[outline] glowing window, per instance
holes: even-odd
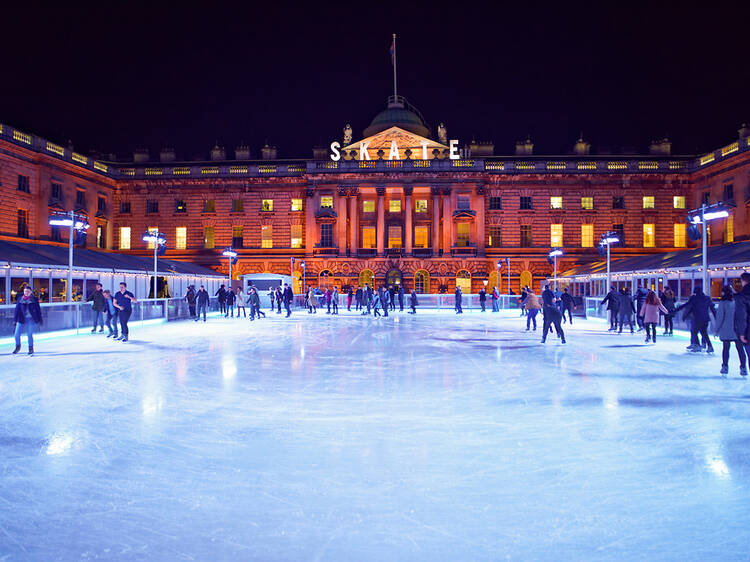
[[[362,248],[367,249],[371,249],[376,247],[376,231],[375,227],[362,227]]]
[[[678,248],[686,247],[686,224],[682,223],[674,223],[674,247],[680,247]]]
[[[213,200],[204,200],[203,212],[206,213],[214,213],[215,211],[215,201]]]
[[[584,210],[593,210],[593,197],[581,197],[581,208]]]
[[[562,209],[563,207],[563,200],[561,196],[552,196],[554,197],[550,197],[550,208],[553,209]]]
[[[456,243],[458,247],[465,247],[469,246],[470,238],[470,223],[457,223],[457,236]]]
[[[366,213],[370,213],[375,212],[375,201],[373,200],[367,200],[363,201],[363,212]]]
[[[414,248],[427,248],[428,244],[429,230],[427,226],[416,226],[414,229]]]
[[[215,247],[214,236],[214,226],[208,226],[204,228],[204,248],[208,249],[212,249]]]
[[[457,272],[456,277],[456,286],[461,288],[462,292],[465,294],[469,294],[471,291],[471,275],[467,270],[463,269]]]
[[[237,225],[232,227],[232,247],[236,249],[243,248],[244,244],[244,227],[240,225]]]
[[[673,199],[673,208],[678,209],[685,209],[685,196],[674,196]]]
[[[416,200],[415,201],[415,212],[418,213],[425,213],[427,212],[427,208],[428,202],[426,199],[418,199]]]
[[[302,239],[302,225],[291,225],[291,248],[301,248],[303,240]]]
[[[402,244],[401,227],[399,226],[388,226],[388,248],[401,248]]]
[[[393,212],[392,213],[401,211],[401,200],[399,199],[393,199],[389,200],[389,212]]]
[[[496,248],[501,247],[501,230],[502,230],[500,226],[489,226],[487,230],[488,234],[488,247]]]
[[[186,227],[177,227],[175,231],[175,249],[186,249],[186,240],[187,236],[186,231]]]
[[[131,227],[120,227],[119,234],[119,249],[123,250],[127,250],[131,249]]]
[[[581,224],[581,247],[589,248],[594,246],[593,237],[593,224]]]
[[[292,199],[291,200],[291,206],[290,210],[293,211],[302,211],[303,209],[303,200],[300,198],[294,198]]]
[[[429,274],[426,270],[422,269],[415,272],[414,277],[414,283],[415,289],[417,293],[429,293],[430,279]]]
[[[322,196],[320,199],[320,206],[321,208],[325,208],[332,209],[333,207],[333,197],[331,196]]]
[[[563,247],[563,224],[550,224],[550,247]]]
[[[158,231],[158,227],[154,226],[152,226],[147,228],[149,234],[157,235]],[[154,242],[147,242],[147,248],[150,249],[154,249]]]
[[[643,224],[643,247],[655,247],[655,224]]]
[[[643,199],[643,209],[654,209],[655,207],[655,200],[654,196],[644,196]]]
[[[733,214],[726,219],[725,243],[730,243],[734,242]]]
[[[360,272],[359,279],[359,283],[360,287],[364,287],[365,284],[370,285],[368,286],[373,287],[374,274],[371,270],[365,269]]]
[[[261,228],[261,247],[265,249],[269,249],[273,247],[273,229],[272,225],[263,225]]]
[[[270,212],[273,211],[273,200],[271,199],[263,199],[262,202],[262,211],[266,212]]]

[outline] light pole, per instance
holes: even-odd
[[[554,291],[557,291],[557,258],[563,255],[562,249],[558,248],[552,248],[548,255],[549,258],[553,261],[554,265],[554,274],[553,281]]]
[[[499,294],[501,290],[501,285],[500,270],[503,264],[502,260],[499,260],[496,265],[496,280],[498,291]]]
[[[508,280],[508,295],[512,294],[511,293],[511,280],[510,261],[510,257],[506,257],[506,261]]]
[[[303,273],[302,288],[301,293],[307,292],[306,291],[305,272],[305,268],[306,266],[305,261],[301,261],[300,263]]]
[[[161,247],[166,245],[166,235],[165,235],[157,230],[155,231],[148,231],[143,234],[142,240],[154,244],[154,274],[153,297],[154,299],[158,298],[157,289],[157,280],[158,266],[157,257]]]
[[[232,282],[232,266],[236,259],[239,254],[230,247],[223,251],[222,255],[229,258],[229,287],[231,290]]]
[[[77,214],[73,210],[65,213],[55,213],[49,217],[49,224],[52,226],[69,226],[69,263],[66,292],[66,302],[72,302],[72,291],[73,259],[74,233],[86,232],[90,226],[85,216],[81,214]]]
[[[609,231],[601,235],[600,240],[600,248],[606,245],[607,267],[607,282],[605,294],[609,292],[611,287],[611,279],[610,256],[610,247],[612,244],[619,243],[620,239],[618,233],[613,231]]]
[[[296,258],[292,257],[290,259],[290,276],[292,280],[292,284],[293,282],[293,274],[295,259]]]
[[[719,202],[711,205],[702,204],[700,208],[692,210],[688,214],[688,219],[691,225],[691,229],[690,236],[693,240],[697,239],[696,233],[697,225],[701,224],[702,248],[702,287],[705,294],[710,297],[711,293],[709,282],[708,266],[707,245],[707,230],[706,223],[711,220],[729,217],[729,210],[731,205]]]

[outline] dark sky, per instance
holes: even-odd
[[[300,9],[295,3],[276,3],[274,8],[259,8],[260,2],[245,3],[249,8],[214,12],[160,7],[161,3],[141,4],[109,2],[93,8],[57,2],[57,8],[5,9],[0,121],[64,144],[69,138],[81,153],[93,149],[126,157],[138,146],[157,152],[162,146],[174,146],[181,158],[205,157],[216,140],[230,151],[239,142],[249,143],[255,157],[265,140],[278,146],[280,157],[311,157],[311,146],[340,139],[342,126],[351,121],[357,139],[392,91],[392,69],[388,52],[392,33],[398,33],[399,92],[420,109],[433,131],[442,120],[451,138],[495,141],[497,154],[512,154],[514,142],[531,134],[539,154],[567,153],[581,130],[597,151],[646,150],[649,140],[669,134],[676,154],[711,150],[734,140],[740,123],[750,120],[750,43],[746,14],[729,2],[692,8],[687,3],[633,7],[634,2],[558,3],[555,9],[529,2],[521,8],[500,2],[484,6],[462,2],[425,4],[399,2],[348,2],[341,6]]]

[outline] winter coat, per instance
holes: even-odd
[[[643,319],[644,323],[658,323],[659,319],[659,313],[660,311],[666,314],[668,313],[667,309],[663,305],[660,300],[657,300],[657,304],[650,304],[645,301],[641,308],[640,315]]]
[[[480,303],[484,303],[486,300],[486,291],[483,289],[481,289],[479,293],[479,299]]]
[[[641,286],[636,292],[635,298],[638,312],[640,312],[641,308],[644,303],[649,291]]]
[[[236,297],[235,293],[231,290],[230,290],[228,291],[227,291],[225,296],[226,300],[226,302],[229,306],[233,305],[236,299]]]
[[[26,315],[27,311],[30,315],[34,323],[41,324],[42,322],[42,317],[40,305],[36,297],[32,294],[28,300],[23,295],[17,300],[14,315],[14,322],[22,324],[25,323]]]
[[[400,287],[398,293],[398,300],[400,304],[403,304],[404,300],[404,295],[405,295],[403,287]]]
[[[218,296],[218,303],[222,303],[226,302],[226,295],[227,291],[222,287],[220,287],[215,294],[215,296]]]
[[[620,301],[619,294],[615,291],[610,291],[601,302],[600,304],[603,305],[607,302],[607,310],[611,310],[617,312],[620,306]]]
[[[331,293],[330,298],[331,302],[338,304],[339,302],[339,293],[337,289],[333,289],[335,290]]]
[[[664,293],[663,296],[660,296],[662,303],[668,312],[668,316],[673,316],[675,309],[675,298],[666,296]]]
[[[528,293],[525,303],[525,308],[528,310],[538,310],[542,308],[541,304],[540,304],[538,296],[532,293]]]
[[[117,310],[114,305],[114,302],[112,298],[105,298],[105,309],[108,313],[110,316],[114,316],[117,311]]]
[[[563,292],[561,296],[561,300],[563,308],[570,308],[572,309],[574,305],[572,296],[568,293],[567,292]]]
[[[412,291],[412,292],[410,296],[410,306],[414,307],[418,306],[418,302],[417,295],[416,291]]]
[[[735,325],[735,331],[738,338],[744,336],[750,342],[750,283],[749,283],[743,287],[740,293],[734,296],[735,308],[735,315],[734,319]]]
[[[355,295],[357,303],[358,302],[362,302],[363,296],[363,290],[360,288],[359,287],[356,291]]]
[[[293,301],[293,290],[289,286],[285,288],[284,293],[284,301],[291,304]]]
[[[239,307],[245,307],[246,301],[246,296],[244,292],[240,289],[236,294],[236,299],[238,308]]]
[[[493,289],[492,296],[492,300],[497,300],[499,299],[499,295],[496,289]]]
[[[379,295],[376,293],[374,297],[373,304],[373,308],[378,309],[379,309],[381,305],[381,301]]]
[[[618,296],[619,303],[619,307],[616,309],[618,313],[620,318],[630,318],[635,311],[635,307],[633,301],[633,299],[629,293],[625,292],[620,292]]]
[[[195,291],[191,288],[187,291],[185,298],[188,304],[192,306],[193,305],[195,305],[196,301],[196,295]]]
[[[455,301],[456,305],[460,305],[462,302],[462,292],[460,288],[457,288],[455,292]]]
[[[710,320],[710,311],[715,315],[716,313],[713,303],[709,297],[701,292],[691,296],[686,303],[676,308],[675,312],[683,311],[683,318],[691,315],[694,322],[699,325],[708,324]]]
[[[554,294],[550,289],[545,289],[542,293],[541,298],[542,296],[543,307],[554,307],[554,303],[555,299]]]
[[[723,341],[732,341],[738,339],[735,329],[735,312],[736,304],[734,300],[721,300],[718,304],[714,326],[714,333]]]
[[[248,302],[252,307],[260,306],[260,300],[258,294],[254,291],[249,293],[248,298]]]
[[[105,298],[102,290],[95,290],[86,298],[87,302],[92,300],[92,309],[95,311],[105,311],[105,304],[104,302]]]
[[[208,305],[209,301],[209,296],[208,292],[204,289],[202,290],[197,291],[196,296],[196,301],[199,306]]]

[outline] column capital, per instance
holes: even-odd
[[[487,186],[485,185],[487,184],[477,184],[476,187],[476,191],[477,195],[485,195]]]
[[[376,190],[377,195],[381,197],[385,195],[386,191],[386,187],[384,186],[378,186],[377,185]]]
[[[307,186],[305,189],[305,196],[309,198],[314,196],[315,192],[315,186]]]
[[[435,186],[431,187],[431,193],[433,196],[437,196],[441,194],[442,193],[442,189],[439,187],[433,187]]]
[[[358,195],[359,191],[358,186],[348,187],[348,195],[354,197],[355,197]]]
[[[344,197],[346,196],[348,191],[348,187],[345,185],[339,185],[337,188],[337,192],[339,196],[343,196]]]
[[[403,189],[405,196],[412,196],[413,190],[413,186],[409,185],[405,186],[404,185]]]
[[[450,187],[442,187],[441,190],[442,190],[442,194],[447,196],[451,194],[452,188]]]

